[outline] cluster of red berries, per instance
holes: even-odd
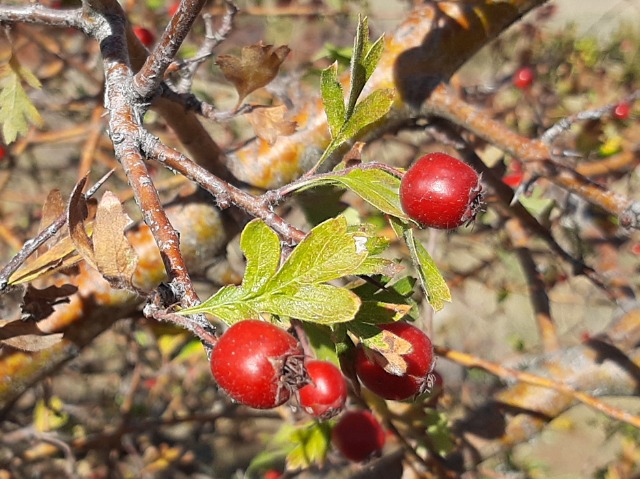
[[[232,398],[242,404],[259,409],[270,409],[285,403],[293,395],[297,395],[298,401],[303,410],[312,416],[321,419],[327,419],[341,412],[347,400],[347,386],[346,381],[340,370],[330,362],[317,360],[305,360],[301,345],[295,337],[277,326],[267,322],[256,320],[246,320],[234,324],[221,336],[212,352],[211,359],[211,368],[214,378],[220,387]]]
[[[273,408],[282,404],[294,396],[303,410],[314,418],[327,419],[335,416],[344,409],[347,398],[347,383],[339,368],[330,362],[312,359],[306,361],[300,342],[295,337],[276,325],[260,320],[244,320],[233,325],[220,337],[212,351],[211,360],[211,371],[219,387],[237,402],[254,408],[263,409]],[[383,356],[360,344],[357,348],[355,366],[356,374],[364,386],[385,399],[402,400],[415,397],[429,389],[433,382],[434,353],[432,343],[426,334],[416,327],[406,322],[379,325],[381,329],[388,331],[410,343],[411,347],[408,353],[402,356],[406,364],[406,371],[400,375],[395,375],[385,370]],[[332,432],[332,443],[347,458],[354,461],[362,461],[380,452],[385,441],[385,434],[380,424],[369,411],[347,411],[339,420]]]

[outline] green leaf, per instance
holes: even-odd
[[[314,421],[313,423],[294,429],[288,439],[296,445],[287,457],[287,469],[295,470],[302,468],[307,468],[312,465],[323,463],[325,459],[330,446],[331,436],[331,426],[329,422],[318,422]]]
[[[407,218],[401,207],[399,197],[400,179],[381,169],[363,169],[355,168],[347,174],[335,177],[335,181],[343,185],[348,188],[370,204],[382,212],[403,219]]]
[[[369,46],[368,18],[364,17],[359,19],[357,27],[350,67],[351,72],[350,81],[350,88],[348,96],[347,114],[347,118],[351,116],[359,96],[367,80],[366,69],[362,62],[363,57],[365,56]]]
[[[359,232],[348,231],[346,219],[342,216],[328,220],[314,228],[294,250],[280,270],[270,281],[270,286],[278,285],[282,287],[293,283],[298,284],[307,284],[331,281],[350,274],[363,263],[368,254],[366,247],[366,236]]]
[[[360,306],[360,299],[353,293],[343,288],[326,284],[309,284],[280,290],[275,294],[263,295],[263,299],[256,304],[257,309],[286,317],[291,317],[306,321],[322,324],[333,324],[352,320]]]
[[[221,288],[218,292],[198,306],[180,311],[179,314],[208,313],[229,324],[245,319],[258,319],[264,314],[284,316],[322,324],[331,324],[349,321],[353,318],[360,306],[360,300],[356,294],[347,289],[325,283],[354,273],[367,259],[369,252],[366,246],[368,239],[366,232],[349,229],[344,217],[337,217],[326,221],[314,228],[294,250],[281,267],[277,269],[280,253],[279,241],[273,232],[260,220],[253,220],[244,230],[241,239],[241,248],[247,259],[247,273],[241,286],[228,286]]]
[[[332,329],[326,326],[307,322],[302,323],[307,338],[315,353],[315,357],[319,360],[328,361],[336,365],[339,365],[339,360],[336,351],[334,340],[335,335],[332,333]]]
[[[415,239],[412,229],[406,229],[404,233],[405,240],[410,252],[413,263],[418,271],[420,280],[426,295],[427,299],[434,310],[439,312],[444,306],[444,302],[451,302],[451,296],[449,288],[430,255],[421,243]]]
[[[25,68],[12,56],[9,63],[0,68],[0,78],[2,78],[0,96],[0,124],[2,124],[2,134],[6,143],[12,143],[20,135],[27,134],[30,124],[42,127],[43,121],[39,113],[25,92],[21,82],[24,81],[34,88],[40,88],[40,82],[30,71]]]
[[[394,101],[395,93],[394,89],[380,89],[373,92],[356,105],[352,115],[348,117],[347,121],[336,138],[335,141],[338,146],[356,137],[357,134],[366,127],[376,122],[386,115],[390,109]]]
[[[378,64],[380,58],[383,52],[384,46],[384,34],[373,43],[374,44],[368,46],[368,50],[362,62],[366,73],[366,80],[368,81]]]
[[[276,233],[262,221],[258,220],[252,220],[245,228],[242,233],[240,241],[240,247],[246,258],[247,263],[244,274],[243,285],[244,291],[258,292],[265,284],[276,272],[280,263],[281,250],[280,241]]]
[[[337,61],[321,72],[321,93],[325,111],[332,138],[337,136],[346,119],[344,99],[344,93],[341,85],[337,77]]]
[[[400,179],[381,169],[361,169],[356,167],[349,170],[344,170],[327,174],[301,182],[296,187],[300,190],[326,185],[340,186],[349,189],[383,213],[403,219],[408,219],[402,209],[399,200]]]

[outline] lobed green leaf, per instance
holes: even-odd
[[[321,93],[325,111],[332,139],[336,137],[340,131],[346,119],[344,99],[344,93],[341,85],[337,77],[337,61],[321,72]]]

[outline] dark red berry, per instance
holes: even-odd
[[[627,102],[621,102],[615,106],[612,113],[614,118],[618,120],[626,120],[629,118],[631,111],[631,105]]]
[[[6,148],[2,145],[0,143],[0,161],[4,159],[6,155]]]
[[[514,74],[512,80],[514,86],[520,89],[527,89],[532,85],[535,78],[535,74],[533,69],[529,67],[520,67]]]
[[[276,407],[289,399],[291,392],[307,380],[303,367],[303,352],[300,344],[293,336],[273,324],[257,320],[245,320],[234,324],[220,338],[212,351],[211,360],[211,368],[214,378],[220,387],[232,398],[240,403],[254,408],[265,409]]]
[[[334,428],[332,432],[332,443],[347,459],[357,462],[363,461],[376,454],[379,454],[383,447],[385,442],[385,434],[380,424],[370,411],[349,411],[344,414]]]
[[[155,36],[148,28],[138,26],[134,26],[133,29],[134,34],[135,34],[144,46],[148,48],[152,47],[155,42]]]
[[[303,409],[309,414],[317,418],[326,419],[333,417],[343,410],[347,397],[347,386],[346,381],[340,370],[330,362],[317,360],[311,360],[306,362],[306,368],[310,383],[306,385],[299,390],[299,402]]]
[[[400,191],[400,199],[403,210],[409,217],[425,227],[444,229],[451,229],[470,222],[474,219],[482,201],[482,189],[479,176],[469,165],[449,155],[442,153],[430,153],[417,160],[412,167],[407,170],[401,182]]]
[[[406,363],[406,374],[396,375],[386,371],[383,366],[384,362],[378,353],[368,349],[362,345],[358,346],[356,358],[356,373],[362,384],[372,391],[385,399],[398,400],[403,400],[414,397],[428,390],[430,385],[429,376],[435,364],[433,348],[431,341],[425,333],[411,324],[404,322],[399,322],[381,325],[380,328],[389,331],[410,343],[412,347],[410,352],[402,356]]]

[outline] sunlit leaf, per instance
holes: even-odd
[[[432,258],[422,244],[414,238],[413,229],[406,229],[404,234],[406,243],[409,249],[413,263],[418,271],[419,277],[429,303],[435,311],[441,310],[444,306],[444,302],[451,302],[451,293],[445,281]]]
[[[336,62],[321,72],[321,93],[325,111],[332,138],[337,136],[344,123],[346,118],[345,114],[344,93],[341,85],[337,77],[337,62]]]

